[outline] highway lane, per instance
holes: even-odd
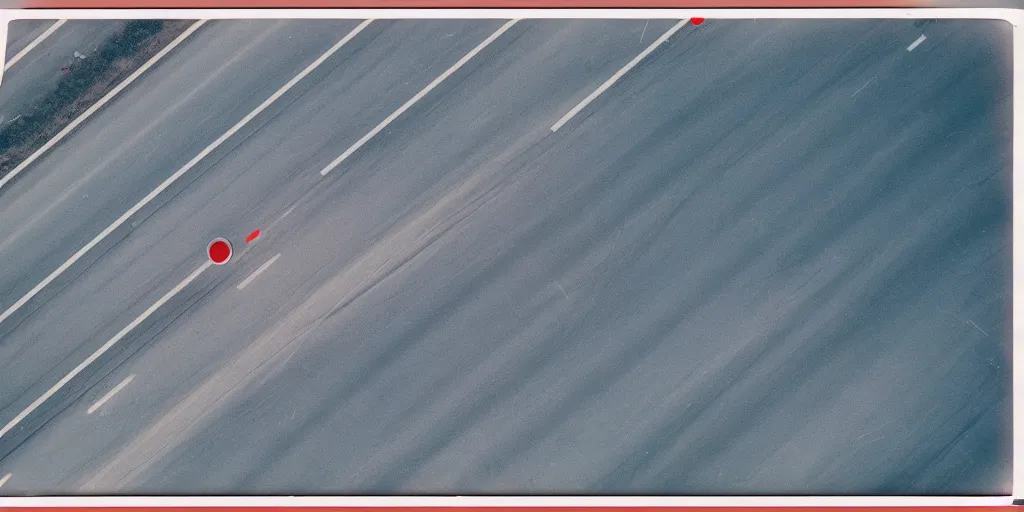
[[[335,156],[339,147],[352,142],[437,74],[485,36],[497,23],[473,24],[465,29],[455,30],[465,23],[459,22],[450,30],[443,24],[440,31],[429,26],[417,30],[424,32],[405,44],[408,29],[401,26],[386,30],[387,24],[379,22],[385,34],[361,51],[356,61],[346,61],[339,71],[345,71],[347,75],[328,81],[332,88],[293,113],[289,111],[288,123],[281,132],[272,132],[266,144],[252,145],[256,152],[247,154],[245,163],[209,188],[219,194],[223,184],[239,179],[238,175],[271,181],[260,186],[269,191],[277,191],[300,171],[286,172],[297,163],[291,161],[297,155],[303,155],[310,150],[309,142],[318,142],[321,165]],[[177,211],[180,218],[156,221],[159,230],[187,235],[186,239],[174,238],[175,244],[165,244],[174,257],[181,257],[189,263],[195,252],[216,230],[207,226],[182,230],[181,223],[193,219],[215,222],[219,225],[244,225],[240,221],[250,216],[254,206],[273,202],[258,196],[256,192],[244,188],[223,193],[233,208],[242,207],[231,215],[235,218],[220,218],[216,215],[206,215],[193,211],[195,203],[187,202]],[[591,67],[594,79],[601,75],[610,73],[637,49],[626,46],[617,50],[616,45],[639,37],[643,27],[641,23],[631,23],[635,30],[621,34],[616,39],[602,41],[600,26],[588,28],[585,35],[600,45],[597,49],[622,56],[618,62],[609,60],[597,66],[591,63],[581,62],[584,66]],[[169,266],[175,267],[174,283],[188,270],[179,269],[177,260],[164,259],[151,261],[147,258],[138,260],[147,264],[140,272],[133,272],[124,279],[136,279],[140,276],[163,275]],[[338,126],[332,131],[295,138],[289,136],[299,127],[306,126],[313,112],[319,125]],[[381,81],[390,82],[396,76],[395,90],[388,93],[387,102],[366,102],[382,85]],[[560,34],[559,44],[549,43],[546,53],[559,51],[566,44],[574,42],[581,28]],[[111,256],[114,263],[108,272],[96,273],[98,286],[127,265]],[[103,304],[105,295],[95,295],[95,289],[90,287],[79,299],[71,299],[68,303],[77,307],[76,301],[86,297],[95,297],[95,302]],[[139,306],[124,315],[123,325],[150,302],[150,298],[131,302]],[[142,238],[139,245],[132,246],[132,258],[138,258],[140,249],[145,250],[154,241]],[[419,72],[414,71],[428,58],[443,59]],[[434,45],[455,45],[456,52],[437,52]],[[563,86],[568,94],[580,94],[571,82]],[[278,154],[285,159],[267,162],[268,156]],[[179,379],[171,378],[164,381],[170,385],[179,386]],[[111,293],[119,293],[119,283],[110,284]],[[247,344],[247,340],[240,338],[235,341],[237,348]],[[121,327],[113,321],[106,335]],[[353,77],[364,77],[366,81],[352,84]],[[397,203],[392,202],[380,208],[392,210]],[[214,356],[204,354],[197,362],[209,362],[206,358]],[[331,109],[324,109],[324,100],[330,100]],[[353,125],[337,124],[342,120],[349,120]],[[224,350],[216,344],[211,344],[210,349]],[[283,137],[292,142],[282,147]],[[98,336],[95,342],[101,342],[105,336]],[[371,223],[366,228],[380,229]],[[44,485],[47,479],[39,479],[40,484]],[[309,177],[317,176],[314,169]],[[350,90],[351,96],[341,93]],[[209,199],[204,199],[200,204],[206,204]],[[657,22],[651,26],[665,25]],[[254,187],[250,182],[244,187]],[[255,226],[259,219],[252,219]],[[9,486],[16,486],[13,479]]]
[[[253,227],[292,210],[232,266],[212,270],[154,323],[161,333],[136,338],[137,353],[0,464],[15,475],[3,490],[116,489],[143,492],[589,491],[631,492],[1008,492],[1008,387],[1007,137],[995,98],[1008,102],[1008,79],[998,77],[997,41],[989,22],[929,25],[929,43],[907,53],[919,31],[909,23],[761,21],[690,26],[554,136],[547,127],[641,49],[641,23],[606,26],[522,22],[458,74],[311,190],[318,169],[397,105],[382,108],[354,132],[333,113],[368,89],[332,90],[325,78],[175,199],[75,282],[111,280],[116,288],[162,264],[154,278],[165,291],[197,265],[204,236],[254,217]],[[136,376],[101,419],[86,418],[83,410],[130,374]],[[275,254],[283,256],[243,291],[234,286]],[[118,478],[137,463],[145,470],[122,483]],[[135,315],[111,316],[114,331]],[[362,72],[391,85],[389,74]],[[121,443],[136,441],[111,462]]]
[[[270,20],[253,22],[216,22],[199,30],[192,45],[188,41],[84,125],[80,134],[62,142],[0,196],[0,210],[8,221],[0,224],[0,257],[11,263],[0,276],[0,288],[5,308],[29,291],[32,287],[163,180],[212,141],[195,133],[205,129],[223,133],[280,85],[272,79],[293,75],[306,64],[296,57],[322,48],[339,31],[352,24],[347,22],[313,22],[308,36],[296,38],[288,22]]]
[[[63,75],[62,68],[74,62],[76,50],[87,57],[116,32],[122,23],[118,21],[106,20],[69,20],[3,73],[3,80],[0,89],[0,120],[9,121],[25,113],[36,102],[56,87]],[[7,55],[7,62],[52,25],[55,20],[13,20],[9,25]]]
[[[7,41],[6,58],[9,59],[18,53],[54,24],[58,20],[14,20],[8,24],[7,31]]]
[[[188,43],[90,121],[77,134],[55,148],[0,198],[3,216],[0,256],[5,263],[1,278],[5,309],[173,172],[212,141],[195,135],[194,130],[225,131],[307,63],[296,56],[314,54],[355,23],[346,21],[312,21],[302,26],[303,36],[295,37],[296,25],[272,20],[263,22],[216,23],[196,34],[195,48]],[[0,326],[0,369],[6,383],[0,393],[0,413],[11,418],[51,383],[48,377],[65,373],[92,350],[85,343],[108,327],[110,312],[123,313],[124,308],[161,294],[161,283],[144,274],[112,295],[101,295],[96,289],[111,285],[104,276],[74,294],[55,295],[118,242],[130,236],[132,227],[129,222]],[[140,212],[133,222],[143,221],[161,205],[159,200]],[[58,302],[51,308],[46,305],[56,295]],[[200,176],[204,169],[197,168],[192,176]]]
[[[256,154],[246,153],[247,163],[224,174],[218,173],[212,190],[221,191],[223,187],[240,179],[243,193],[232,193],[195,202],[186,202],[172,208],[173,216],[160,214],[133,231],[126,242],[119,245],[96,265],[108,265],[101,272],[90,269],[43,310],[47,313],[35,323],[30,319],[12,335],[23,333],[38,335],[70,310],[78,310],[81,300],[91,301],[97,306],[89,312],[96,315],[97,332],[81,336],[74,334],[82,329],[66,323],[62,334],[87,342],[59,368],[65,372],[144,309],[164,292],[163,283],[177,281],[191,270],[182,267],[192,264],[207,240],[225,226],[242,226],[245,219],[259,220],[253,216],[268,199],[259,196],[286,188],[299,171],[277,165],[265,166],[266,153],[280,150],[281,138],[290,138],[292,126],[281,132],[272,132],[273,142],[264,146],[255,146]],[[303,126],[312,115],[328,126],[336,125],[336,132],[325,131],[327,138],[318,141],[316,136],[294,140],[304,149],[312,142],[326,147],[324,159],[333,157],[334,150],[329,146],[349,135],[357,137],[398,105],[458,57],[444,51],[450,46],[462,52],[477,43],[496,22],[483,22],[463,27],[463,21],[410,27],[381,22],[367,31],[364,39],[353,42],[353,51],[370,44],[355,60],[346,61],[342,55],[324,64],[320,72],[309,77],[309,84],[323,83],[329,89],[294,115],[288,106],[310,86],[305,83],[281,99],[281,104],[253,122],[257,125],[288,113],[290,123]],[[55,370],[50,374],[31,377],[36,393],[44,390],[63,373]],[[224,131],[213,127],[203,132],[207,144]],[[23,399],[11,408],[12,414],[32,400],[31,392],[26,392]],[[210,156],[210,167],[231,152],[230,148]],[[194,186],[168,191],[169,195],[207,189]],[[305,65],[334,41],[329,41],[300,64]],[[110,303],[138,306],[125,311],[109,307]],[[248,140],[254,129],[237,134],[237,142]],[[353,101],[342,93],[351,89],[361,101]],[[212,200],[207,209],[197,212],[196,206]],[[324,98],[332,100],[332,109],[324,109]],[[210,346],[214,350],[229,350],[232,346]],[[290,76],[282,76],[276,85],[282,85]],[[334,33],[334,39],[340,39],[346,31]],[[121,271],[128,266],[134,267],[130,274]],[[204,223],[200,228],[189,224],[197,221]],[[164,255],[156,260],[151,258],[154,253]],[[44,485],[50,478],[40,478],[39,483]],[[229,202],[217,204],[222,196]],[[378,100],[366,103],[367,98]]]

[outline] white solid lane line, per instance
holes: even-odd
[[[357,27],[255,109],[172,175],[83,247],[24,296],[0,315],[0,324],[8,318],[104,239],[150,202],[163,191],[169,187],[219,146],[282,96],[365,28],[373,20],[366,20]],[[65,133],[74,127],[74,123],[61,132]],[[47,145],[55,144],[56,138]],[[100,107],[102,101],[93,108]],[[0,179],[0,187],[4,183]],[[81,118],[75,122],[80,122]]]
[[[58,143],[73,130],[112,99],[197,30],[207,21],[201,20],[196,22],[164,48],[145,63],[128,77],[119,85],[109,92],[51,139],[5,176],[0,177],[0,190],[9,182],[43,154]],[[0,316],[1,323],[7,316]]]
[[[102,406],[126,386],[134,379],[135,375],[131,374],[112,389],[99,400],[88,408],[87,413],[90,415]]]
[[[352,154],[385,128],[398,117],[447,78],[463,66],[476,55],[514,25],[519,20],[510,20],[490,36],[464,56],[451,67],[439,76],[435,80],[405,103],[333,161],[320,171],[321,176],[325,176]]]
[[[0,430],[0,439],[9,432],[41,405],[86,368],[100,357],[150,316],[164,304],[172,298],[205,271],[213,265],[212,261],[208,260],[191,274],[173,288],[97,350],[65,376],[57,383],[20,413]]]
[[[275,262],[281,255],[280,252],[274,256],[268,261],[258,268],[248,277],[235,287],[239,290],[243,289],[254,280]]]
[[[657,48],[665,42],[675,33],[688,23],[688,20],[682,20],[672,27],[632,60],[628,63],[560,119],[551,127],[551,131],[555,132],[563,126],[602,93],[609,88],[623,76]]]
[[[918,46],[926,40],[926,36],[922,34],[919,38],[912,43],[907,49],[908,53],[912,51]]]
[[[4,71],[8,70],[13,66],[32,50],[40,44],[67,22],[67,19],[61,19],[52,24],[50,27],[9,60],[4,66]]]
[[[8,473],[1,478],[0,479],[0,487],[1,487],[10,479],[12,475],[11,473]]]

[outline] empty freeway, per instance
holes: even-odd
[[[710,20],[698,26],[676,20],[250,20],[210,22],[0,194],[0,426],[0,493],[325,493],[1010,494],[1010,25],[1002,21],[824,20]],[[205,244],[217,235],[231,238],[238,253],[224,267],[205,264]],[[50,275],[53,280],[19,307],[12,306]],[[54,275],[82,247],[85,255]]]

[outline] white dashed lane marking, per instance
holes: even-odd
[[[926,40],[926,36],[922,34],[919,38],[912,43],[907,49],[908,53],[912,51],[922,43]]]
[[[249,276],[244,280],[236,287],[238,290],[242,290],[247,286],[261,274],[269,268],[282,254],[278,253],[258,268]]]
[[[115,395],[130,383],[134,379],[135,375],[134,374],[128,376],[88,409],[86,414],[91,414],[101,407]]]

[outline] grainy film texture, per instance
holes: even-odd
[[[0,175],[0,241],[0,412],[0,493],[265,494],[796,494],[1009,495],[1011,478],[1011,291],[1012,27],[998,20],[535,20],[269,20],[15,21],[9,26],[8,63],[0,90]],[[204,249],[215,236],[230,239],[235,253],[226,265],[209,266]],[[47,149],[43,147],[82,115],[84,120]]]

